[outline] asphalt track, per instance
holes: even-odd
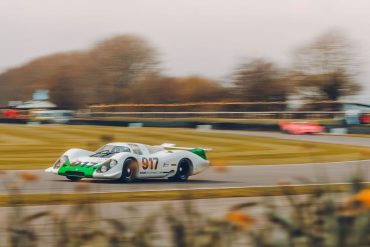
[[[111,192],[144,191],[202,189],[232,188],[260,186],[271,186],[281,182],[295,184],[339,183],[347,182],[355,175],[361,175],[362,179],[370,182],[370,160],[364,161],[355,161],[326,163],[304,164],[244,166],[237,166],[227,167],[221,170],[210,168],[201,174],[194,176],[186,183],[182,183],[170,182],[166,180],[148,180],[140,181],[130,184],[123,184],[113,181],[86,179],[81,181],[86,181],[90,192]],[[18,183],[22,193],[70,193],[75,191],[78,184],[69,181],[63,177],[46,173],[42,170],[34,170],[29,172],[38,175],[38,180],[26,183],[20,180],[18,174],[23,171],[8,171],[0,176],[0,194],[8,193],[7,184],[14,183]],[[226,133],[240,135],[262,136],[278,138],[342,144],[370,147],[370,138],[347,137],[341,136],[326,136],[322,135],[308,136],[295,136],[277,133],[233,131],[220,131]]]
[[[129,184],[124,184],[112,181],[87,179],[84,180],[88,185],[89,192],[117,192],[140,191],[147,191],[201,189],[233,188],[259,186],[268,186],[275,185],[281,182],[295,184],[339,183],[348,182],[349,179],[357,174],[361,175],[365,181],[370,181],[370,160],[365,161],[340,162],[317,164],[312,164],[253,166],[232,166],[221,170],[210,168],[204,172],[192,177],[187,183],[171,182],[162,179],[158,180],[155,179],[139,181]],[[24,171],[8,171],[7,174],[3,174],[0,190],[0,194],[9,193],[5,185],[7,181],[11,183],[18,181],[23,193],[66,193],[75,192],[77,183],[71,182],[65,178],[60,176],[45,173],[41,170],[28,171],[37,175],[40,178],[36,181],[25,183],[20,180],[17,174]]]
[[[264,137],[281,139],[294,140],[308,141],[313,142],[318,142],[334,144],[354,145],[357,146],[370,147],[370,138],[364,137],[357,137],[338,135],[299,135],[293,135],[276,132],[256,131],[231,131],[217,130],[217,132],[221,133],[239,135],[244,135],[260,137]]]

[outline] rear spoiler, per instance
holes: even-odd
[[[208,148],[196,148],[184,147],[180,147],[176,146],[176,144],[167,143],[163,143],[163,144],[159,145],[164,148],[168,148],[184,150],[188,150],[188,151],[193,153],[206,160],[207,160],[206,151],[210,151],[212,149]]]
[[[199,148],[185,147],[180,147],[175,145],[177,144],[168,143],[164,143],[160,145],[161,147],[166,148],[178,149],[182,150],[186,150],[201,149],[205,151],[210,151],[213,149],[209,148],[205,148],[197,147]]]

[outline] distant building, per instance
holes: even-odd
[[[344,102],[343,105],[343,110],[345,111],[352,110],[356,110],[362,112],[370,112],[370,102],[369,104],[357,103],[348,102]]]
[[[30,101],[24,102],[23,103],[16,106],[17,109],[53,109],[57,107],[55,104],[48,101],[39,101],[34,100]]]
[[[345,113],[344,115],[346,123],[351,125],[355,124],[368,123],[369,121],[370,106],[370,102],[353,102],[347,101],[349,102],[343,102],[342,104],[342,108]]]

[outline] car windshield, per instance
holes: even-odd
[[[106,145],[100,148],[93,154],[89,157],[106,157],[108,158],[114,155],[115,154],[125,152],[130,152],[130,150],[128,147],[122,146],[108,145]]]

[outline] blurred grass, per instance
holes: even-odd
[[[84,193],[48,194],[5,194],[0,195],[0,207],[8,207],[13,205],[16,201],[17,205],[28,206],[51,205],[62,205],[80,203],[102,203],[125,202],[162,201],[197,199],[234,198],[232,197],[252,197],[275,196],[280,196],[285,195],[287,190],[291,191],[291,195],[295,195],[310,194],[315,193],[319,188],[328,192],[341,192],[348,191],[349,184],[329,184],[319,185],[296,185],[274,186],[236,188],[214,189],[179,190],[157,191],[116,192],[108,193]],[[369,184],[363,184],[365,188],[369,188]]]
[[[14,125],[0,125],[0,169],[39,169],[48,167],[67,149],[76,147],[91,150],[95,150],[104,143],[104,138],[111,137],[113,141],[134,142],[156,145],[163,143],[175,143],[180,146],[201,147],[206,147],[214,149],[207,156],[215,165],[247,165],[307,163],[370,159],[370,152],[368,148],[333,144],[316,143],[261,137],[257,137],[198,131],[192,129],[164,128],[135,128],[92,126],[70,126],[44,125],[36,126]]]

